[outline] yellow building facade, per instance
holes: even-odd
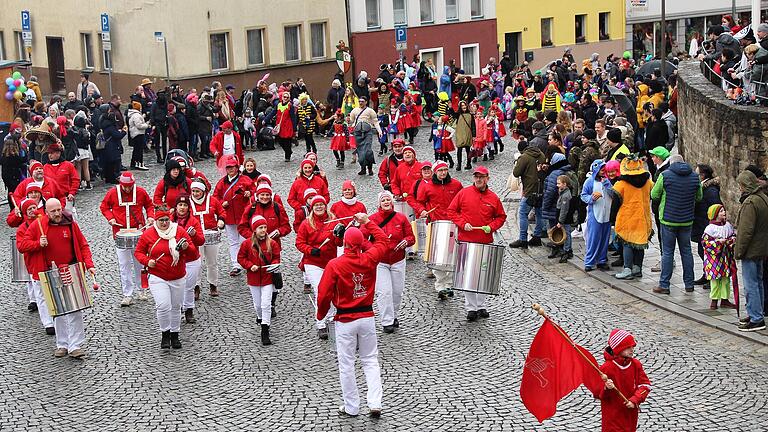
[[[545,66],[548,62],[561,58],[565,49],[569,46],[578,64],[593,53],[599,53],[602,61],[611,53],[620,56],[623,52],[625,32],[625,0],[554,0],[538,2],[521,2],[509,0],[496,0],[498,40],[500,51],[507,51],[516,63],[520,63],[527,58],[534,69]]]

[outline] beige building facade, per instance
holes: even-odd
[[[339,40],[347,40],[346,9],[343,0],[258,0],[254,1],[154,0],[77,0],[73,2],[5,0],[0,18],[0,59],[29,59],[45,94],[73,91],[82,71],[90,72],[92,80],[105,95],[109,88],[108,69],[112,67],[113,92],[128,96],[144,76],[157,82],[156,87],[164,86],[167,73],[171,81],[200,88],[214,80],[233,84],[239,89],[252,86],[266,73],[270,73],[270,82],[303,77],[311,91],[323,96],[338,69],[335,61],[336,45]],[[22,10],[29,11],[32,46],[26,48],[24,39],[29,37],[22,27]],[[109,41],[102,34],[101,16],[105,12],[109,17]],[[168,65],[166,70],[165,46],[167,42]]]

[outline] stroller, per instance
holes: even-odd
[[[275,137],[273,134],[273,126],[269,125],[264,125],[259,131],[256,138],[256,145],[258,150],[275,150]]]

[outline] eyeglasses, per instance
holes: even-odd
[[[163,223],[167,223],[170,222],[170,219],[168,218],[161,218],[156,221]]]

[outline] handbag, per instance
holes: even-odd
[[[99,131],[96,137],[95,149],[97,150],[101,150],[105,149],[106,145],[106,140],[102,131]]]

